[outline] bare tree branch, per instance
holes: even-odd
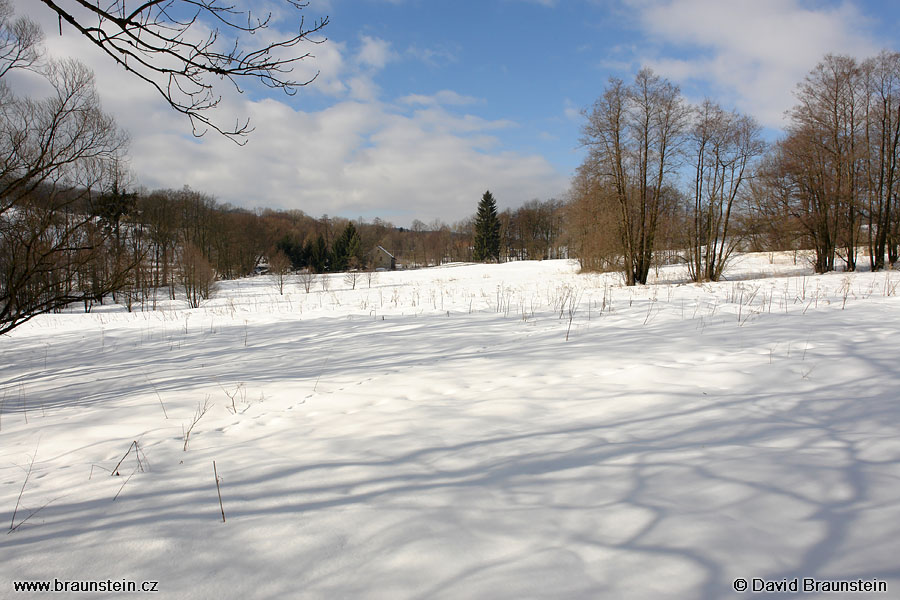
[[[26,18],[12,20],[13,10],[8,0],[0,0],[0,80],[8,72],[13,69],[31,69],[41,58],[40,46],[43,36],[40,27],[32,21]]]
[[[110,0],[108,4],[95,0],[40,0],[64,20],[89,39],[128,72],[155,88],[172,108],[189,118],[196,136],[201,136],[210,128],[241,144],[252,130],[248,120],[226,127],[212,120],[208,112],[218,106],[222,98],[217,89],[218,82],[226,80],[240,93],[242,81],[255,80],[270,88],[279,89],[290,95],[315,80],[318,75],[298,80],[290,77],[299,62],[311,57],[310,53],[292,51],[302,43],[319,44],[326,40],[317,36],[328,23],[328,16],[307,25],[301,15],[296,30],[283,39],[267,40],[263,32],[271,29],[272,17],[270,12],[261,18],[218,0],[146,0],[128,12],[125,0]],[[300,12],[308,3],[297,0],[282,0],[291,11]],[[264,40],[261,45],[253,46],[258,37]]]

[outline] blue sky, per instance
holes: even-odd
[[[370,219],[379,216],[405,226],[413,220],[454,222],[472,214],[483,190],[492,189],[502,209],[533,199],[562,198],[583,153],[578,146],[580,111],[600,95],[610,75],[627,79],[643,65],[679,84],[689,102],[709,97],[758,119],[774,140],[793,101],[792,89],[827,51],[865,58],[884,48],[898,49],[896,31],[900,30],[900,2],[889,0],[455,0],[312,0],[304,13],[309,20],[328,15],[327,42],[310,49],[316,56],[299,68],[298,77],[319,71],[317,80],[292,98],[250,86],[245,95],[226,94],[217,117],[224,122],[248,115],[257,129],[243,148],[211,134],[199,140],[191,138],[189,124],[140,83],[131,80],[69,29],[60,38],[52,14],[37,1],[16,0],[17,9],[44,24],[50,54],[76,56],[94,69],[104,106],[131,135],[131,166],[137,182],[151,188],[189,185],[238,206],[300,209],[315,216],[327,214]],[[279,5],[280,0],[245,2],[254,10]],[[275,28],[285,30],[291,23],[275,21]]]

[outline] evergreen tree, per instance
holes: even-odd
[[[348,229],[352,227],[352,234],[348,237],[347,246],[348,265],[350,269],[362,268],[364,264],[361,248],[361,238],[356,228],[351,222],[348,226]]]
[[[313,268],[313,258],[315,251],[315,243],[311,238],[307,238],[304,244],[303,243],[302,255],[304,259],[304,262],[301,268],[305,267],[309,267],[311,270],[316,271]]]
[[[332,255],[332,261],[331,265],[333,271],[338,272],[346,271],[347,267],[347,243],[343,234],[334,240],[331,253]]]
[[[360,247],[361,243],[359,234],[353,223],[349,222],[340,237],[335,240],[332,251],[333,259],[332,265],[333,271],[338,272],[346,271],[350,268],[356,268],[361,264]]]
[[[289,258],[293,269],[299,270],[308,266],[310,261],[310,255],[312,247],[311,241],[305,245],[296,241],[290,237],[286,236],[276,244],[276,249],[284,253]]]
[[[93,214],[100,218],[101,222],[108,233],[114,233],[118,241],[120,237],[120,226],[122,218],[128,215],[134,210],[137,200],[137,193],[129,193],[119,186],[118,180],[114,180],[110,191],[94,199],[92,209]]]
[[[486,191],[479,203],[475,223],[473,258],[477,261],[498,261],[500,253],[500,223],[497,212],[496,203],[490,191]]]
[[[312,245],[309,263],[312,270],[317,273],[322,273],[328,270],[331,262],[331,256],[324,238],[321,234],[317,238],[314,245]]]

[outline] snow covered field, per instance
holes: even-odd
[[[572,261],[549,261],[383,273],[351,290],[339,274],[308,293],[292,282],[281,297],[269,276],[222,283],[215,299],[192,311],[179,301],[153,312],[129,313],[116,307],[38,317],[0,340],[0,598],[15,597],[14,581],[156,581],[162,598],[346,598],[399,599],[542,598],[737,598],[734,580],[884,583],[890,591],[870,594],[805,593],[802,597],[896,597],[900,590],[900,273],[814,275],[789,255],[740,256],[725,282],[695,286],[675,267],[660,270],[656,285],[626,289],[615,275],[578,275]],[[226,522],[222,521],[212,461],[216,461]],[[76,594],[78,598],[138,597],[99,593]],[[208,410],[184,436],[205,402]]]

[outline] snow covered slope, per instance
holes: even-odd
[[[742,256],[725,283],[690,285],[677,268],[662,269],[655,285],[627,289],[615,275],[581,275],[570,261],[453,266],[412,272],[381,273],[352,290],[337,274],[308,294],[292,283],[281,297],[272,279],[261,277],[222,284],[216,298],[194,311],[175,301],[154,312],[126,313],[119,307],[43,316],[0,339],[0,597],[15,597],[15,581],[157,581],[161,598],[586,598],[733,598],[736,578],[790,584],[794,578],[884,584],[891,598],[900,592],[900,365],[897,352],[900,306],[897,272],[812,276],[787,255]],[[216,461],[226,522],[222,521],[212,461]],[[97,591],[78,598],[112,597]]]

